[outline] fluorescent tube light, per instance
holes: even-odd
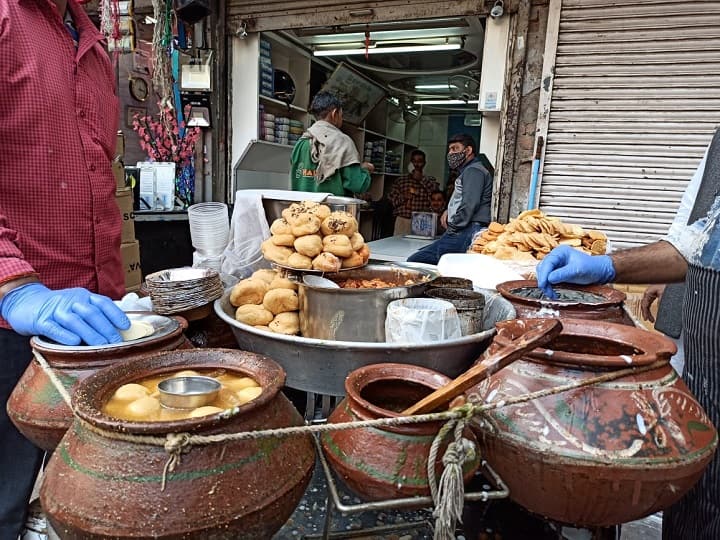
[[[449,90],[455,88],[455,85],[445,84],[419,84],[414,87],[417,90]]]
[[[458,99],[420,99],[413,102],[414,105],[461,105],[478,104],[480,100],[472,100],[466,101]]]
[[[400,46],[392,47],[369,47],[366,52],[366,48],[339,49],[326,49],[316,50],[313,52],[314,56],[337,56],[354,55],[375,54],[404,53],[427,51],[437,51],[456,50],[461,48],[461,44],[457,43],[447,43],[445,44]]]

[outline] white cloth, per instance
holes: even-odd
[[[312,161],[318,164],[315,173],[316,181],[320,184],[333,175],[339,168],[360,163],[359,154],[352,139],[336,127],[328,122],[322,120],[314,123],[305,133],[302,138],[310,138],[311,157]]]

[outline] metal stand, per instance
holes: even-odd
[[[424,528],[432,528],[432,524],[426,521],[421,521],[413,523],[405,523],[364,529],[357,531],[344,531],[336,533],[330,531],[333,510],[338,510],[342,515],[355,514],[370,511],[376,511],[402,509],[413,509],[433,507],[432,497],[414,497],[368,502],[350,505],[342,503],[335,476],[328,464],[318,437],[314,436],[314,440],[321,465],[326,478],[328,494],[326,501],[326,512],[323,533],[318,535],[307,535],[303,538],[328,540],[332,538],[348,538],[361,537],[373,534],[379,535],[387,533]],[[508,488],[494,470],[483,459],[480,470],[493,486],[487,484],[482,486],[482,491],[465,493],[465,501],[485,501],[507,498],[509,494]]]

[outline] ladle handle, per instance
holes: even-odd
[[[438,389],[402,412],[403,415],[410,415],[430,413],[450,403],[453,399],[522,356],[529,351],[539,346],[545,345],[555,338],[563,330],[559,319],[529,319],[524,322],[529,326],[529,330],[511,343],[479,363],[474,365],[464,373],[446,385]]]

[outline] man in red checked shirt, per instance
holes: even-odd
[[[424,168],[426,164],[426,156],[424,152],[416,149],[411,152],[410,162],[413,168],[411,173],[398,179],[394,184],[388,197],[393,206],[393,212],[395,216],[394,235],[410,234],[411,230],[411,224],[412,212],[429,212],[432,193],[440,188],[435,178],[424,174]]]
[[[115,183],[111,168],[115,142],[118,113],[113,70],[103,46],[102,37],[76,0],[1,0],[0,5],[0,195],[0,435],[0,540],[16,540],[24,524],[27,504],[42,457],[41,451],[21,436],[7,418],[6,401],[32,357],[28,335],[42,335],[64,344],[103,344],[122,341],[117,329],[128,329],[130,322],[108,297],[119,298],[124,291],[124,276],[120,255],[121,218],[114,199]]]

